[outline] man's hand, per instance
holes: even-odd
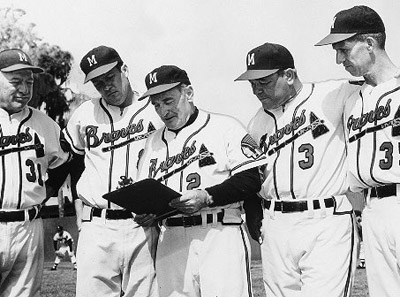
[[[256,195],[254,195],[244,200],[243,206],[245,210],[246,218],[246,223],[251,237],[261,245],[263,241],[262,225],[263,213],[263,209],[261,203],[263,199]]]
[[[212,198],[206,190],[189,190],[180,197],[172,200],[169,205],[172,207],[177,209],[183,213],[187,214],[191,214],[198,211],[203,208],[209,206],[213,202]]]
[[[136,214],[134,218],[135,223],[136,222],[143,227],[149,227],[155,224],[155,220],[154,220],[156,216],[155,214]]]

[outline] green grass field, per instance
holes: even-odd
[[[53,263],[51,262],[46,262],[45,264],[44,277],[42,285],[42,297],[75,297],[75,289],[76,271],[73,271],[73,265],[69,262],[61,262],[56,271],[49,271]],[[261,261],[252,261],[252,271],[253,289],[254,297],[265,297],[265,294],[262,281],[262,274]],[[356,273],[355,282],[352,292],[352,297],[368,297],[367,288],[365,269],[357,269]]]

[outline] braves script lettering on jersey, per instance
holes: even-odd
[[[63,151],[60,145],[60,128],[54,121],[40,111],[26,107],[19,112],[9,115],[4,109],[0,109],[0,164],[1,168],[0,173],[0,211],[7,211],[29,209],[42,203],[46,197],[45,179],[47,170],[57,167],[65,162],[70,155]],[[44,257],[43,252],[43,227],[41,218],[32,221],[9,222],[2,222],[0,226],[0,296],[21,296],[27,292],[33,296],[39,296]]]
[[[400,80],[394,78],[375,87],[365,84],[361,88],[359,92],[353,94],[346,103],[346,124],[349,140],[348,150],[349,154],[349,179],[350,187],[355,191],[370,187],[389,185],[394,190],[384,194],[371,195],[371,188],[368,192],[367,205],[363,212],[363,236],[370,294],[372,296],[397,296],[400,291],[400,275],[398,271],[400,250],[399,246],[400,236],[398,229],[400,222],[399,184],[400,168],[400,148],[399,144],[400,136]]]
[[[118,205],[113,205],[101,196],[106,193],[120,187],[121,177],[135,178],[136,174],[138,158],[143,149],[146,138],[161,124],[154,111],[149,106],[149,102],[137,102],[123,109],[109,105],[99,98],[85,103],[73,114],[67,128],[67,135],[74,151],[79,154],[85,154],[85,169],[79,182],[77,188],[82,200],[89,205],[101,208],[120,208]]]
[[[55,168],[65,162],[68,158],[68,153],[63,152],[59,144],[60,138],[60,129],[56,123],[50,120],[47,116],[40,112],[31,108],[27,108],[20,112],[9,116],[6,111],[0,109],[0,150],[1,162],[3,170],[0,174],[2,182],[1,189],[0,205],[3,210],[8,210],[27,209],[42,202],[46,196],[46,190],[44,185],[47,169]]]
[[[263,223],[264,242],[261,247],[267,295],[276,296],[288,296],[299,290],[303,296],[320,296],[322,291],[332,296],[349,296],[352,276],[355,266],[355,250],[356,235],[352,220],[352,207],[345,195],[347,190],[345,157],[346,153],[343,122],[344,100],[355,90],[349,83],[338,81],[304,84],[302,90],[293,100],[274,110],[265,110],[261,108],[250,122],[248,129],[253,138],[259,141],[261,149],[270,157],[264,171],[265,180],[260,195],[267,200]],[[286,201],[293,202],[303,200],[307,206],[305,211],[291,209],[290,203],[279,208],[274,205]],[[324,199],[330,200],[334,196],[334,202],[328,204]],[[318,208],[313,207],[318,202]]]
[[[86,204],[83,209],[82,226],[77,251],[77,258],[79,265],[77,276],[77,296],[87,296],[95,292],[97,296],[109,296],[113,294],[120,294],[122,290],[126,296],[140,295],[147,296],[153,296],[155,288],[154,265],[153,260],[157,235],[155,228],[142,228],[131,218],[126,218],[108,220],[102,210],[102,217],[94,217],[92,207],[103,209],[122,209],[101,196],[121,186],[127,181],[136,177],[139,156],[143,150],[146,138],[161,124],[159,119],[152,109],[148,101],[138,102],[135,97],[132,104],[123,108],[107,104],[105,100],[101,98],[83,103],[73,114],[67,126],[67,138],[70,142],[74,151],[85,156],[85,169],[77,185],[77,191],[81,200]],[[110,276],[115,274],[121,276],[119,280]]]
[[[251,296],[251,285],[249,277],[250,246],[242,226],[240,203],[233,203],[222,207],[204,208],[192,215],[201,214],[203,224],[189,227],[177,226],[162,227],[157,252],[156,262],[157,276],[161,296]],[[244,127],[236,120],[230,117],[200,110],[195,121],[176,133],[164,127],[151,135],[146,143],[145,151],[140,161],[139,179],[148,178],[160,179],[169,187],[179,192],[196,189],[203,189],[221,183],[236,173],[255,167],[265,162],[253,139],[248,135]],[[216,220],[224,208],[224,216],[222,224]],[[206,220],[207,214],[215,218],[208,225]]]

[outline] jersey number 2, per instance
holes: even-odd
[[[187,190],[191,190],[199,187],[201,183],[201,178],[199,174],[197,173],[191,173],[187,175],[186,182],[188,182],[187,189]]]

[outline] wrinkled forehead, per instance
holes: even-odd
[[[22,70],[13,71],[9,72],[1,72],[4,76],[5,77],[10,80],[10,79],[17,78],[29,79],[33,79],[33,72],[30,70],[26,69],[22,69]]]

